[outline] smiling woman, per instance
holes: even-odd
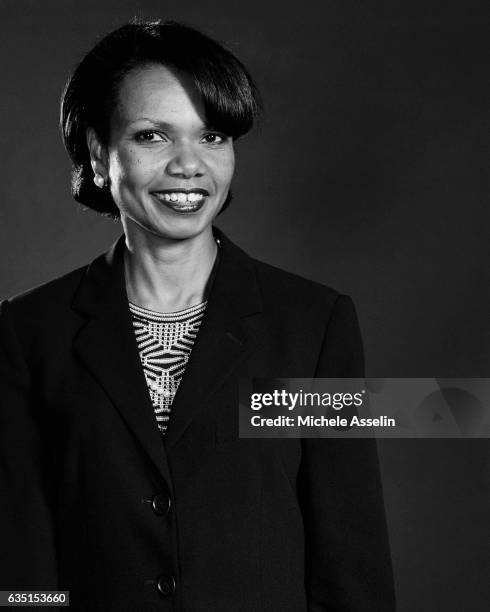
[[[238,438],[238,381],[244,377],[268,378],[363,377],[362,344],[353,301],[335,291],[250,258],[212,224],[228,204],[234,169],[234,142],[252,128],[260,106],[257,90],[245,66],[221,45],[195,30],[173,22],[129,23],[102,38],[73,72],[62,96],[61,123],[64,142],[73,162],[72,195],[85,206],[120,219],[124,233],[112,248],[88,265],[0,304],[0,486],[5,498],[0,519],[2,551],[0,590],[69,590],[72,610],[221,612],[394,611],[392,575],[375,441],[367,439],[250,440]]]
[[[204,107],[191,80],[164,66],[151,64],[128,73],[120,83],[117,110],[112,117],[110,139],[105,148],[93,129],[89,129],[88,142],[94,170],[111,184],[111,194],[119,210],[126,236],[133,241],[138,233],[149,233],[160,237],[188,239],[201,234],[201,241],[209,238],[203,231],[211,232],[211,222],[223,205],[228,193],[234,169],[233,141],[231,136],[213,130],[207,125]]]

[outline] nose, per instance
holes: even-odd
[[[169,175],[179,178],[191,178],[204,175],[204,163],[195,147],[190,144],[180,144],[175,150],[167,165],[166,169]]]

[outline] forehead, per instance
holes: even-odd
[[[206,121],[202,100],[189,76],[170,69],[165,66],[155,64],[133,69],[125,75],[120,84],[118,92],[117,119],[125,123],[136,121],[144,117],[175,124],[184,123],[190,121],[202,124]]]

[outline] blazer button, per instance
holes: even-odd
[[[174,593],[176,589],[176,584],[175,580],[173,576],[167,576],[163,575],[158,578],[157,583],[157,589],[160,594],[164,597],[166,597]]]
[[[159,493],[154,496],[151,503],[153,511],[160,516],[168,514],[170,510],[171,505],[171,501],[170,497],[163,493]]]

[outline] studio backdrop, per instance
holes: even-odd
[[[0,298],[9,297],[91,261],[123,232],[118,223],[81,209],[69,196],[70,165],[58,131],[59,98],[67,75],[96,37],[133,17],[173,19],[195,26],[228,45],[248,65],[262,93],[265,114],[258,128],[236,144],[237,166],[231,207],[217,219],[217,224],[250,255],[349,294],[356,304],[364,340],[369,377],[488,377],[490,369],[489,175],[490,9],[456,2],[390,3],[381,9],[376,2],[247,3],[131,0],[84,3],[62,0],[46,2],[0,0],[0,131]],[[488,571],[490,454],[488,440],[413,440],[379,440],[385,497],[400,612],[484,611],[489,601]]]

